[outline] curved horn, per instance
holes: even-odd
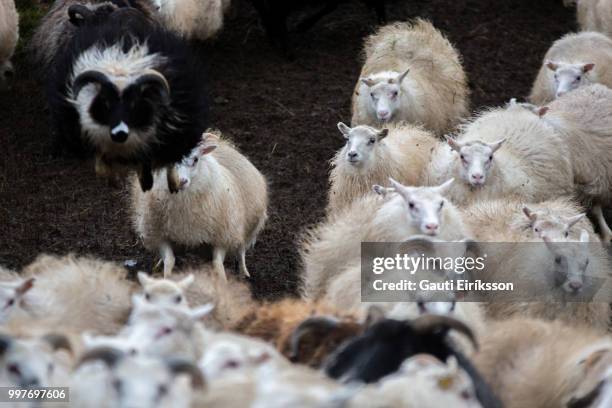
[[[165,101],[169,98],[170,92],[170,87],[168,82],[166,78],[159,72],[155,70],[147,69],[132,85],[139,87],[143,85],[155,85],[159,86],[162,91],[162,97]]]
[[[65,335],[59,334],[46,334],[42,339],[50,345],[54,351],[61,349],[65,350],[72,354],[73,350],[71,344],[69,340]]]
[[[175,374],[189,374],[191,378],[191,384],[193,388],[203,389],[205,385],[205,381],[202,373],[196,365],[189,361],[181,359],[172,359],[167,361],[167,365],[170,371]]]
[[[13,341],[12,337],[9,336],[5,334],[0,334],[0,356],[4,355],[4,354],[8,349],[11,345]]]
[[[308,318],[298,325],[291,335],[290,340],[290,359],[293,360],[298,357],[299,351],[300,343],[304,335],[309,333],[312,329],[319,328],[329,330],[337,328],[338,324],[338,320],[328,317],[320,316],[316,317]]]
[[[78,367],[87,362],[99,360],[104,362],[107,366],[112,367],[125,355],[122,351],[112,347],[100,347],[91,350],[85,353],[80,359],[76,367]]]
[[[85,6],[81,4],[74,4],[68,8],[68,12],[69,20],[74,26],[79,27],[82,22],[94,15],[94,12]]]
[[[106,74],[100,71],[96,70],[88,70],[78,75],[74,80],[72,87],[73,96],[76,97],[80,92],[83,87],[91,83],[96,83],[102,85],[110,85],[114,86]]]
[[[412,321],[412,326],[417,333],[425,334],[440,328],[446,328],[453,329],[465,335],[472,343],[475,349],[478,349],[478,343],[472,330],[467,325],[460,321],[451,317],[442,315],[424,315]]]

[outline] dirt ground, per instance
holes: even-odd
[[[282,58],[270,46],[251,6],[246,0],[235,0],[232,13],[222,33],[214,43],[195,46],[208,65],[208,72],[202,74],[210,79],[212,106],[212,124],[234,139],[241,149],[268,178],[271,192],[270,218],[265,230],[247,259],[252,275],[253,289],[257,296],[271,298],[297,291],[299,265],[296,244],[303,229],[321,219],[325,203],[329,160],[344,141],[335,127],[339,120],[350,121],[350,96],[361,66],[360,51],[363,38],[375,29],[375,16],[358,1],[347,2],[307,33],[292,36],[297,58],[292,63]],[[138,260],[138,268],[150,268],[154,255],[146,252],[131,231],[125,190],[114,190],[95,178],[92,163],[52,157],[48,118],[41,88],[31,74],[25,57],[21,54],[17,57],[18,77],[13,90],[0,96],[0,264],[13,268],[29,263],[41,252],[90,254],[117,261]],[[527,95],[543,56],[552,41],[575,28],[574,10],[564,8],[561,0],[397,0],[389,6],[389,20],[403,20],[418,16],[428,18],[449,37],[462,54],[470,82],[473,108],[502,104],[512,98]],[[181,264],[197,262],[192,256]]]

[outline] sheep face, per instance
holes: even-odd
[[[97,49],[89,50],[80,57],[75,69],[79,73],[74,78],[71,85],[71,91],[73,103],[79,113],[81,126],[84,132],[100,153],[110,156],[127,158],[140,151],[148,149],[148,145],[156,141],[156,130],[159,115],[169,103],[170,91],[168,83],[164,76],[156,70],[148,68],[137,71],[137,64],[145,65],[156,58],[146,55],[146,46],[136,46],[126,54],[116,46],[103,50]],[[120,63],[127,64],[126,68],[121,67]]]
[[[403,73],[383,73],[376,77],[360,78],[361,82],[366,85],[369,96],[369,110],[375,113],[377,119],[381,122],[387,122],[391,120],[396,112],[401,108],[401,94],[402,90],[401,86],[402,82],[410,70],[408,70]]]
[[[8,88],[10,82],[14,76],[14,69],[12,63],[9,61],[0,64],[0,91]]]
[[[587,74],[596,66],[592,63],[580,64],[574,64],[559,62],[548,61],[545,66],[553,72],[555,97],[559,97],[581,86],[590,84],[592,82]]]
[[[340,121],[338,127],[347,142],[343,150],[344,159],[352,166],[356,168],[367,168],[371,161],[374,152],[388,133],[388,129],[377,130],[368,126],[358,126],[352,129]]]
[[[191,274],[177,282],[165,279],[155,279],[148,276],[143,272],[138,272],[138,279],[143,288],[143,294],[146,301],[156,305],[167,307],[179,307],[188,308],[185,292],[194,281],[194,276]]]
[[[524,206],[523,211],[530,221],[530,227],[535,235],[541,238],[548,237],[546,238],[554,242],[558,242],[567,241],[572,227],[587,215],[584,213],[569,217],[558,217],[543,213],[542,211],[533,211]]]
[[[272,357],[276,355],[275,350],[266,344],[257,342],[236,336],[236,338],[229,338],[225,340],[216,341],[207,348],[203,356],[200,360],[199,365],[207,380],[218,379],[226,375],[242,372],[246,369],[256,368],[272,361]]]
[[[553,275],[556,284],[562,287],[565,292],[573,295],[579,293],[582,289],[584,285],[586,271],[589,264],[589,251],[587,245],[581,245],[589,242],[589,235],[586,230],[582,230],[580,241],[573,245],[565,243],[561,245],[555,245],[550,238],[544,237],[543,239],[548,249],[554,257],[553,268]]]
[[[201,143],[193,149],[191,153],[182,160],[177,166],[177,172],[179,180],[179,189],[182,190],[187,189],[191,184],[193,180],[197,180],[198,174],[202,173],[200,170],[207,155],[214,151],[218,146],[213,142],[216,140],[216,136],[209,134],[205,134]]]
[[[33,286],[34,282],[34,278],[31,278],[24,281],[12,282],[0,282],[0,323],[6,322],[14,311],[19,308],[23,301],[23,297]]]
[[[494,154],[502,145],[505,139],[492,143],[486,143],[478,141],[467,143],[461,143],[451,138],[447,138],[448,143],[453,150],[457,152],[460,163],[459,168],[459,177],[465,182],[474,187],[480,187],[484,186],[488,175],[493,165],[494,158]]]
[[[405,202],[408,211],[407,215],[411,223],[419,228],[422,233],[430,236],[434,236],[439,234],[442,222],[442,213],[446,200],[443,196],[448,190],[454,179],[451,179],[439,186],[433,187],[407,187],[390,178],[390,180],[395,190],[402,198]]]

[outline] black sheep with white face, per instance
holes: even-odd
[[[65,51],[56,55],[48,93],[55,135],[62,146],[76,151],[84,144],[87,150],[96,152],[96,173],[103,176],[115,175],[122,167],[137,168],[143,192],[151,189],[153,182],[152,170],[164,167],[168,169],[168,180],[170,191],[177,191],[174,163],[178,162],[196,146],[206,128],[208,107],[202,71],[183,40],[132,8],[123,8],[112,13],[102,21],[81,16],[78,29]]]

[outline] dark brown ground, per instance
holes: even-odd
[[[294,36],[297,58],[294,62],[285,61],[270,47],[251,7],[245,0],[235,0],[234,11],[219,39],[212,44],[198,47],[208,63],[213,98],[212,123],[232,138],[268,178],[271,190],[270,221],[247,260],[250,266],[254,291],[259,296],[273,297],[296,291],[298,263],[296,242],[303,228],[319,220],[323,214],[327,184],[328,161],[343,142],[335,123],[350,120],[350,96],[361,65],[359,57],[362,39],[374,29],[375,17],[359,2],[350,2],[322,21],[309,33]],[[145,252],[131,231],[124,192],[111,189],[95,178],[92,163],[51,157],[48,123],[43,95],[21,54],[17,60],[20,76],[12,92],[0,96],[0,264],[16,268],[28,263],[41,252],[90,254],[113,260],[137,259],[141,268],[150,268],[152,255]],[[449,37],[462,53],[471,83],[473,108],[501,104],[512,98],[527,95],[543,56],[552,41],[574,28],[574,9],[564,9],[561,0],[403,0],[389,6],[390,20],[403,20],[417,15],[428,18]]]

